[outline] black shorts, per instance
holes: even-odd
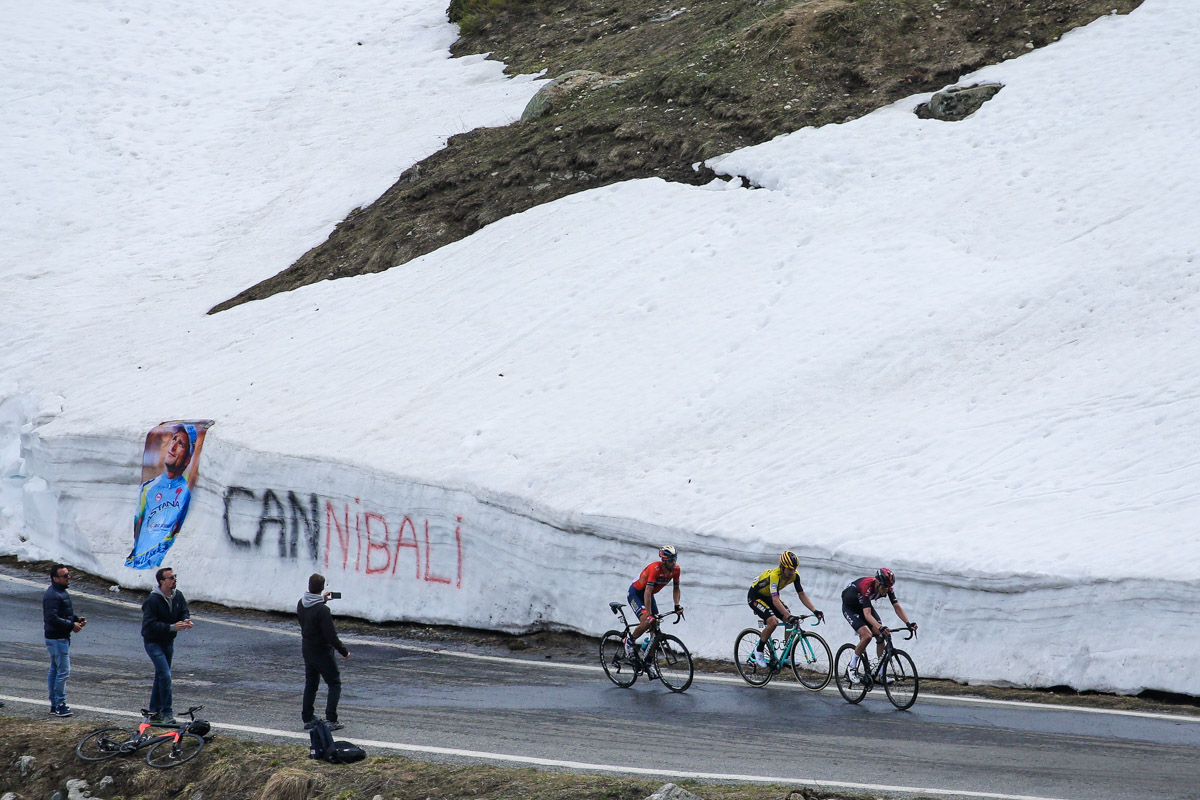
[[[865,626],[870,627],[862,612],[853,610],[843,606],[842,611],[844,617],[850,625],[856,632]]]
[[[842,612],[845,619],[856,632],[864,626],[870,627],[864,615],[864,606],[859,602],[857,590],[852,586],[846,588],[842,594]]]
[[[774,608],[770,601],[765,599],[752,589],[748,593],[748,604],[755,615],[765,622],[768,622],[772,617],[779,618],[779,614]]]

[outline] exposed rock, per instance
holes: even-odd
[[[33,756],[26,755],[19,757],[18,761],[20,774],[22,778],[27,778],[32,768],[32,763],[37,759]]]
[[[521,116],[521,122],[529,122],[545,115],[572,93],[585,89],[594,89],[611,82],[615,79],[590,70],[571,70],[555,78],[540,89],[528,103]]]
[[[68,780],[66,785],[67,791],[67,796],[66,800],[90,800],[92,796],[89,791],[89,781],[82,779]]]
[[[944,89],[934,94],[928,102],[920,104],[914,111],[921,119],[936,119],[944,121],[960,121],[971,115],[1003,88],[1003,83],[983,83],[964,87],[955,86]]]
[[[672,783],[668,783],[659,788],[655,793],[646,798],[646,800],[703,800],[700,797]]]
[[[822,800],[823,795],[813,789],[803,788],[802,789],[792,790],[789,794],[786,800]]]

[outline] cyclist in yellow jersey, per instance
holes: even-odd
[[[787,550],[781,554],[778,567],[763,572],[750,587],[748,594],[748,603],[752,610],[765,624],[760,633],[760,642],[754,654],[754,659],[757,664],[764,667],[768,665],[770,658],[764,647],[781,620],[790,624],[794,617],[778,593],[793,582],[798,596],[803,604],[820,620],[824,621],[824,614],[815,607],[803,588],[796,571],[798,559],[794,552]]]

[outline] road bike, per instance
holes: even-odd
[[[913,705],[918,695],[920,678],[912,658],[905,651],[894,648],[890,630],[885,628],[881,634],[885,651],[872,668],[864,652],[854,670],[849,670],[849,664],[854,654],[855,644],[844,644],[839,648],[835,662],[838,690],[848,702],[854,704],[859,702],[877,685],[882,683],[889,700],[897,709],[906,710]],[[908,628],[905,640],[915,638],[915,630]]]
[[[764,686],[776,675],[789,665],[798,682],[810,690],[817,691],[824,688],[831,680],[833,659],[830,648],[823,638],[815,633],[801,629],[800,623],[812,615],[794,617],[794,623],[785,623],[783,640],[777,640],[773,634],[767,641],[768,665],[762,666],[755,661],[754,655],[762,639],[760,631],[764,624],[760,619],[758,628],[745,628],[735,638],[734,657],[736,666],[742,678],[752,686]],[[814,617],[813,627],[820,624],[821,619]]]
[[[605,673],[614,684],[623,688],[631,687],[639,675],[645,673],[650,680],[657,678],[673,692],[685,692],[692,683],[694,672],[692,657],[686,647],[678,637],[660,632],[660,622],[672,614],[676,616],[675,625],[683,618],[682,610],[654,616],[647,643],[637,652],[638,646],[635,642],[635,654],[632,659],[626,653],[623,640],[631,633],[632,627],[625,617],[624,604],[611,601],[610,608],[614,614],[620,617],[624,631],[611,630],[603,634],[600,643],[600,658]]]
[[[168,768],[180,765],[196,757],[203,747],[210,727],[208,721],[195,719],[195,713],[204,706],[193,706],[181,715],[190,718],[174,725],[165,725],[151,721],[151,712],[142,708],[143,720],[136,729],[113,727],[99,729],[90,733],[79,742],[76,749],[77,756],[86,761],[100,761],[147,748],[146,761],[151,767]],[[159,734],[151,733],[151,729],[156,727],[168,729]]]

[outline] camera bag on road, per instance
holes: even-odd
[[[327,760],[334,746],[334,742],[328,722],[319,719],[309,731],[310,735],[310,759]]]
[[[347,741],[334,741],[328,722],[324,720],[318,720],[310,730],[310,759],[324,760],[331,763],[353,763],[364,759],[367,755],[363,749]]]
[[[346,764],[364,760],[366,756],[365,750],[347,741],[334,741],[331,751],[326,760],[332,763]]]

